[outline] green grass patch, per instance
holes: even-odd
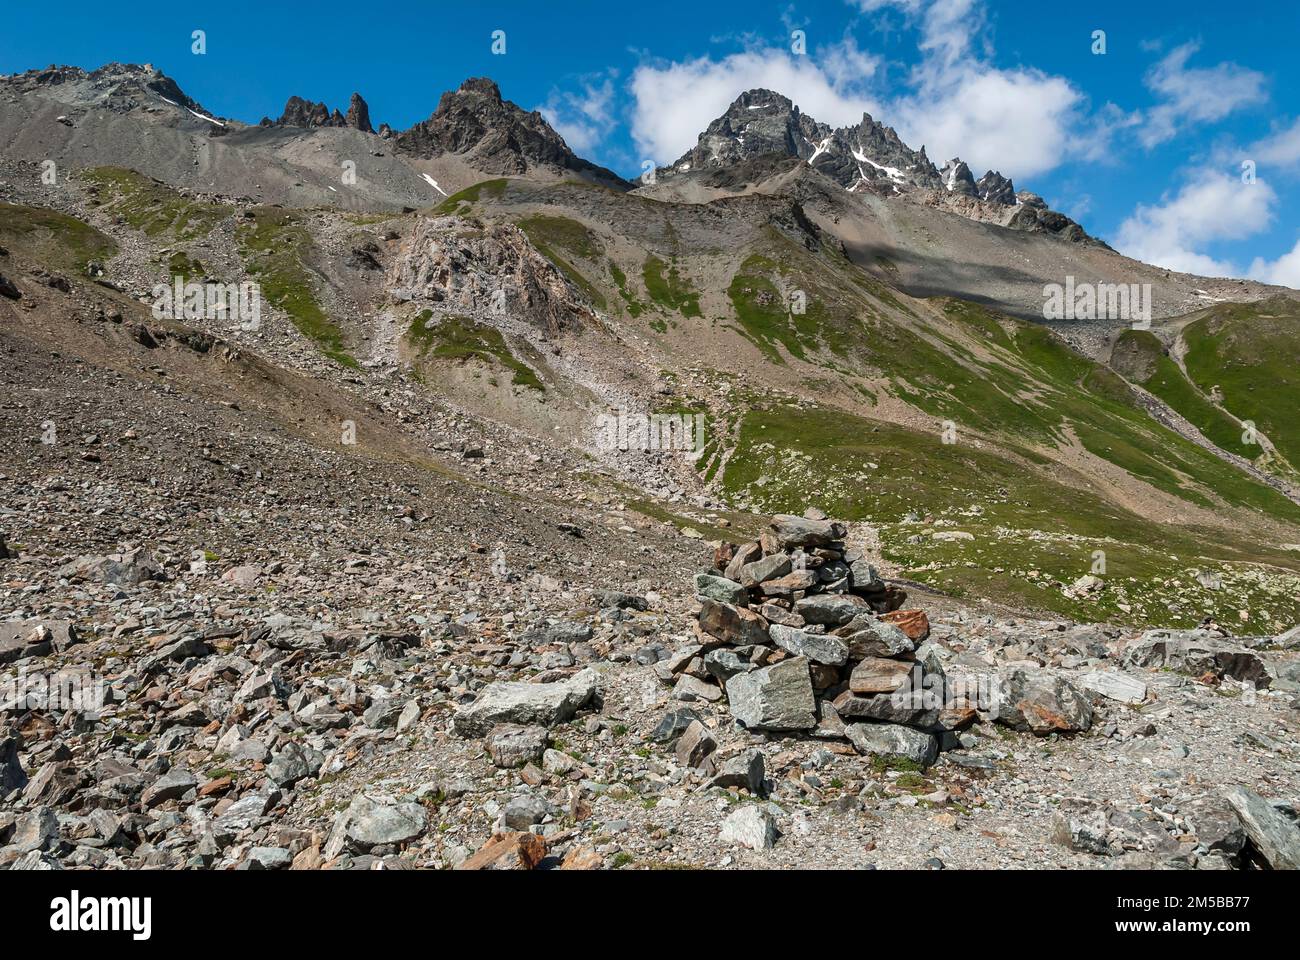
[[[41,262],[84,274],[88,263],[95,261],[105,261],[115,256],[118,249],[114,241],[93,227],[73,217],[49,209],[0,203],[0,235],[8,245],[22,248]]]
[[[1025,608],[1085,619],[1187,626],[1210,614],[1225,622],[1239,623],[1238,609],[1248,610],[1247,622],[1265,628],[1300,617],[1300,557],[1257,543],[1250,534],[1176,527],[1151,521],[1111,503],[1097,492],[1063,485],[1013,450],[969,443],[943,444],[940,437],[835,411],[753,399],[740,419],[736,445],[721,481],[725,492],[765,513],[801,513],[810,503],[847,520],[867,520],[878,528],[886,557],[906,570],[908,576],[960,596],[996,598]],[[1098,549],[1105,554],[1107,590],[1095,600],[1067,597],[1062,588],[1090,571]],[[1195,574],[1212,568],[1236,587],[1216,590],[1199,586]],[[948,540],[933,536],[948,531],[970,533],[972,540]]]
[[[463,212],[461,208],[481,201],[485,196],[490,199],[499,199],[504,193],[508,184],[507,179],[499,178],[479,182],[453,194],[438,205],[435,209],[436,213],[444,215],[458,214]]]
[[[647,293],[651,300],[668,311],[675,311],[686,317],[698,317],[702,315],[699,303],[699,295],[691,286],[688,280],[680,274],[676,263],[668,264],[652,255],[646,258],[643,268],[643,280]]]
[[[315,246],[298,212],[276,207],[258,207],[253,210],[254,221],[241,224],[238,231],[241,254],[248,270],[259,282],[263,296],[272,304],[286,313],[299,331],[317,344],[324,354],[344,366],[355,368],[360,365],[347,351],[342,331],[321,308],[314,291],[314,274],[304,265]]]
[[[1260,447],[1242,442],[1243,428],[1184,375],[1177,363],[1168,356],[1158,337],[1148,331],[1127,330],[1117,339],[1111,363],[1131,380],[1162,400],[1194,426],[1209,440],[1221,449],[1252,460],[1260,454]]]
[[[182,277],[185,281],[201,279],[206,276],[206,270],[202,262],[183,251],[172,252],[168,258],[168,267],[170,275]]]
[[[192,200],[171,187],[129,169],[118,167],[97,167],[82,171],[79,176],[82,181],[97,188],[99,202],[105,211],[121,217],[129,225],[151,236],[172,235],[183,241],[191,241],[207,236],[216,225],[233,213],[232,207]]]
[[[608,259],[608,266],[611,276],[625,305],[628,315],[634,318],[638,317],[645,310],[645,306],[628,287],[626,275],[613,259]]]
[[[407,333],[407,339],[417,350],[421,358],[433,357],[462,361],[474,358],[511,371],[513,384],[545,393],[545,387],[534,371],[511,353],[500,331],[460,316],[450,315],[442,317],[434,323],[432,311],[425,310],[415,319]]]
[[[1255,304],[1224,305],[1214,308],[1207,316],[1188,325],[1182,335],[1188,349],[1183,360],[1191,380],[1207,397],[1217,388],[1223,407],[1240,421],[1251,421],[1269,438],[1292,469],[1300,469],[1300,417],[1296,416],[1300,391],[1300,302],[1283,295]],[[1256,445],[1246,445],[1251,452],[1245,456],[1258,456],[1261,451]]]

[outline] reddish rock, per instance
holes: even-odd
[[[791,597],[798,591],[808,591],[817,583],[817,574],[810,570],[799,570],[762,583],[759,587],[760,591],[766,596]]]
[[[197,794],[199,798],[210,796],[223,794],[231,789],[233,782],[231,776],[223,776],[207,782],[200,787]]]
[[[867,658],[857,665],[850,676],[849,686],[852,693],[893,693],[905,682],[913,666],[910,662],[881,658]]]
[[[761,616],[747,609],[705,599],[702,604],[699,620],[700,627],[712,636],[734,645],[765,644],[769,642],[767,623]]]
[[[750,542],[735,548],[731,558],[724,569],[726,578],[739,582],[739,571],[745,565],[762,557],[762,551],[760,545],[756,542]]]
[[[495,833],[479,850],[464,861],[457,869],[464,870],[530,870],[535,868],[545,856],[547,846],[541,838],[530,832]]]
[[[916,609],[890,611],[881,616],[881,620],[894,624],[900,628],[908,638],[917,643],[924,641],[929,635],[930,629],[928,618],[924,611]]]
[[[956,701],[946,707],[939,713],[939,723],[945,730],[958,730],[970,725],[976,720],[978,715],[976,709],[966,701]]]
[[[598,870],[603,868],[604,864],[603,859],[593,848],[586,846],[573,848],[563,859],[559,869],[564,870]]]

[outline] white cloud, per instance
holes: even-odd
[[[975,0],[932,0],[923,10],[921,50],[933,58],[922,67],[940,72],[952,69],[968,56],[973,34],[982,26],[984,17],[983,10]],[[909,0],[900,5],[907,11],[914,12],[923,6]]]
[[[959,154],[977,175],[990,167],[1012,177],[1030,177],[1060,166],[1078,146],[1074,132],[1082,97],[1067,80],[1032,70],[1001,70],[970,62],[935,78],[916,94],[896,101],[890,106],[904,140],[915,146],[925,144],[930,158],[940,163]]]
[[[553,90],[546,103],[537,108],[573,151],[581,155],[598,148],[617,123],[617,118],[614,112],[614,76],[612,72],[602,78],[588,78],[582,81],[582,93]]]
[[[840,42],[826,47],[817,49],[816,54],[831,85],[837,90],[850,90],[865,85],[874,78],[880,67],[880,58],[860,49],[852,37],[846,35]]]
[[[1281,285],[1300,290],[1300,241],[1298,241],[1292,250],[1274,261],[1268,261],[1263,258],[1257,258],[1253,261],[1249,271],[1249,276],[1262,282]]]
[[[837,126],[859,123],[864,112],[878,113],[878,104],[864,92],[866,77],[857,77],[855,70],[875,71],[875,61],[849,43],[828,50],[826,62],[780,48],[748,50],[717,60],[705,57],[678,63],[644,63],[635,70],[630,85],[633,99],[632,134],[643,155],[659,164],[670,163],[696,144],[699,134],[745,90],[765,87],[789,97],[804,112],[822,122]]]
[[[1139,134],[1142,144],[1149,148],[1171,139],[1187,124],[1218,122],[1242,107],[1262,102],[1267,99],[1266,80],[1263,74],[1230,62],[1222,62],[1212,68],[1187,68],[1187,60],[1201,48],[1198,42],[1188,42],[1173,50],[1148,71],[1146,84],[1162,101],[1147,112],[1144,125]]]
[[[1239,176],[1215,172],[1204,174],[1181,188],[1177,194],[1158,205],[1140,205],[1121,226],[1117,246],[1125,255],[1173,270],[1212,276],[1239,276],[1243,272],[1230,262],[1218,260],[1197,250],[1212,242],[1247,238],[1265,230],[1272,220],[1276,194],[1262,179],[1250,184],[1243,183]]]
[[[984,32],[985,12],[979,0],[857,0],[859,8],[869,12],[890,5],[919,20],[921,61],[913,72],[914,91],[895,99],[890,108],[903,139],[916,146],[924,143],[931,158],[940,163],[959,154],[978,176],[983,169],[995,169],[1014,177],[1027,177],[1050,170],[1064,162],[1072,150],[1087,147],[1076,143],[1072,130],[1079,122],[1083,96],[1068,80],[1028,68],[1000,69],[973,50],[973,39]]]
[[[985,21],[979,0],[854,0],[865,14],[893,7],[917,23],[922,60],[910,76],[910,90],[887,98],[876,91],[873,82],[879,71],[879,58],[858,48],[851,37],[799,57],[780,47],[747,50],[719,59],[703,57],[681,63],[643,63],[632,76],[633,136],[641,150],[659,163],[671,162],[696,143],[698,135],[743,91],[760,86],[785,94],[809,115],[834,127],[858,123],[864,111],[897,128],[903,139],[915,148],[925,145],[931,158],[940,163],[960,154],[977,174],[992,167],[1012,177],[1029,177],[1054,168],[1066,160],[1071,152],[1091,149],[1073,135],[1084,96],[1067,80],[1029,68],[999,69],[973,51],[973,39]]]
[[[1300,118],[1289,127],[1279,130],[1268,137],[1252,145],[1246,152],[1245,156],[1261,165],[1271,165],[1285,168],[1300,166]]]

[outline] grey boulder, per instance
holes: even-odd
[[[266,770],[268,780],[280,787],[291,788],[301,780],[314,776],[318,773],[323,762],[323,758],[319,752],[303,748],[300,744],[291,741],[273,757]]]
[[[759,851],[770,849],[775,845],[778,835],[774,817],[769,811],[755,804],[745,804],[728,815],[723,822],[720,834],[721,841]]]
[[[348,849],[367,851],[374,846],[400,844],[414,839],[426,832],[428,820],[425,808],[417,802],[397,802],[388,798],[359,794],[337,818],[323,852],[326,860],[332,860]]]
[[[1272,802],[1239,785],[1225,791],[1225,797],[1239,818],[1251,845],[1273,869],[1300,870],[1300,815],[1294,807],[1280,802]]]
[[[855,750],[860,754],[902,759],[912,762],[924,768],[933,764],[938,757],[938,739],[932,735],[901,725],[886,723],[853,723],[846,726],[846,733]]]
[[[845,536],[846,528],[840,523],[827,520],[814,520],[791,515],[776,515],[771,522],[771,529],[780,547],[786,549],[797,547],[828,547]]]
[[[1209,630],[1160,630],[1146,631],[1124,653],[1123,662],[1128,666],[1161,667],[1196,675],[1211,673],[1219,677],[1252,683],[1259,689],[1268,688],[1274,676],[1268,665],[1259,655]]]
[[[1000,674],[991,713],[995,721],[1015,729],[1040,735],[1085,731],[1090,728],[1093,717],[1091,705],[1082,693],[1065,679],[1050,671],[1018,667],[1004,669]]]
[[[570,719],[597,696],[600,687],[598,674],[588,667],[566,680],[550,683],[535,683],[502,681],[489,684],[475,701],[460,708],[453,718],[453,728],[462,736],[471,737],[483,736],[499,723],[511,723],[551,727]]]
[[[751,795],[758,796],[764,792],[765,764],[763,753],[757,748],[751,748],[716,762],[716,773],[708,782],[707,786],[727,788],[733,787],[747,790]]]
[[[726,689],[732,715],[747,728],[762,730],[792,730],[811,729],[816,726],[816,712],[808,660],[802,657],[794,657],[774,665],[734,676],[727,681]]]
[[[754,588],[767,581],[783,577],[791,572],[792,566],[790,558],[783,553],[777,553],[749,563],[740,568],[739,575],[740,584],[746,588]]]
[[[695,580],[697,598],[711,600],[722,603],[736,605],[745,603],[747,599],[746,591],[741,584],[726,578],[705,574],[697,574]]]
[[[31,619],[0,623],[0,665],[33,656],[46,656],[53,652],[63,652],[79,641],[71,621]]]
[[[151,580],[165,580],[165,575],[150,552],[140,548],[126,552],[97,557],[91,556],[79,558],[61,567],[57,572],[58,577],[73,580],[88,580],[123,586],[133,586]]]
[[[543,727],[512,724],[501,724],[491,729],[483,744],[495,767],[505,769],[516,768],[539,762],[549,743],[549,732]]]
[[[825,625],[829,627],[838,627],[851,621],[857,616],[869,612],[869,608],[864,601],[850,594],[815,594],[796,601],[795,611],[809,623]]]
[[[178,769],[165,774],[144,790],[141,796],[141,802],[147,809],[170,800],[183,798],[187,793],[197,787],[197,780],[193,774],[186,770]]]
[[[781,648],[797,657],[805,657],[813,662],[831,666],[842,666],[848,661],[849,651],[845,643],[836,637],[823,634],[813,634],[806,631],[777,624],[771,624],[769,631],[771,639]]]

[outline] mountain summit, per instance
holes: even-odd
[[[175,81],[151,64],[128,64],[113,62],[91,71],[79,67],[51,65],[45,69],[33,70],[3,78],[8,88],[15,96],[42,96],[69,106],[85,109],[104,109],[117,114],[123,114],[140,107],[147,108],[161,101],[208,121],[215,120],[198,102],[186,94]]]
[[[457,90],[444,93],[434,114],[396,137],[399,151],[421,158],[431,158],[454,153],[484,173],[509,176],[525,174],[538,167],[560,174],[575,174],[583,179],[618,189],[628,189],[628,184],[615,173],[576,156],[564,141],[538,111],[527,112],[512,102],[503,99],[496,83],[488,78],[469,78]]]
[[[351,97],[347,115],[342,114],[335,108],[332,112],[325,103],[315,103],[296,96],[290,96],[280,118],[276,122],[264,117],[261,126],[277,125],[313,128],[318,127],[349,127],[365,133],[373,133],[367,104],[360,94],[354,92]]]
[[[926,155],[925,146],[913,151],[894,130],[864,113],[859,124],[835,129],[803,113],[788,97],[762,88],[743,92],[700,136],[697,143],[672,165],[657,171],[657,179],[670,183],[675,179],[707,179],[721,171],[773,154],[796,158],[853,193],[869,192],[882,196],[902,196],[978,220],[994,222],[1016,229],[1055,234],[1071,240],[1090,240],[1083,228],[1063,215],[1050,210],[1040,196],[1026,191],[1017,192],[1011,180],[990,169],[977,182],[965,161],[954,157],[940,170]]]

